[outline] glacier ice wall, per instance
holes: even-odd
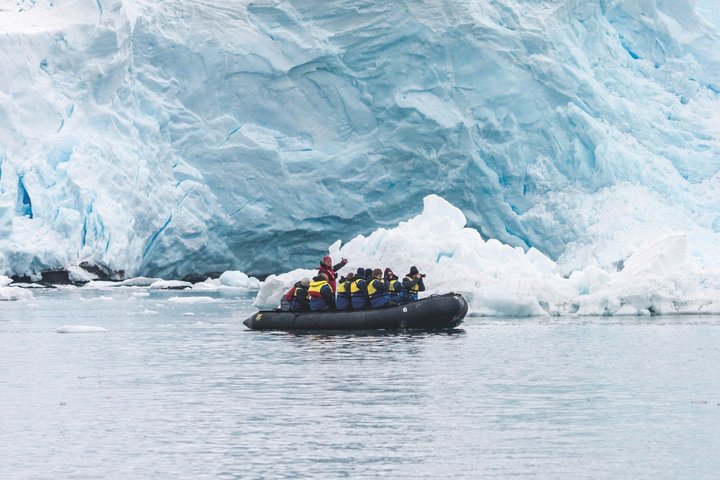
[[[122,0],[0,1],[0,48],[4,61],[0,82],[0,266],[6,274],[28,274],[85,261],[134,275],[174,276],[218,270],[279,271],[314,262],[330,243],[394,224],[420,211],[423,196],[435,192],[462,209],[471,225],[484,236],[526,249],[534,247],[555,259],[566,273],[590,263],[605,267],[620,263],[647,238],[665,229],[688,232],[690,254],[704,262],[717,263],[710,251],[720,229],[720,142],[720,61],[717,14],[708,0],[440,1],[271,0],[222,2]]]

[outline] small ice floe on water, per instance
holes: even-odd
[[[123,281],[118,283],[118,286],[141,287],[149,287],[154,284],[158,282],[162,282],[162,279],[158,278],[139,277],[135,277]]]
[[[106,329],[98,326],[76,325],[65,325],[57,328],[55,333],[103,333],[108,331]]]
[[[261,283],[257,278],[249,276],[243,272],[239,271],[226,271],[220,275],[218,279],[209,278],[202,282],[197,283],[192,286],[193,290],[197,290],[214,291],[227,289],[244,290],[259,290]]]
[[[142,314],[147,315],[154,315],[159,313],[156,311],[151,310],[146,308],[142,313]]]
[[[181,314],[184,316],[195,316],[195,313],[193,312],[185,312]]]
[[[159,280],[152,283],[149,287],[152,289],[181,289],[192,288],[192,283],[183,281],[175,280]]]
[[[205,296],[189,296],[185,297],[171,297],[166,301],[173,303],[187,304],[204,303],[211,303],[219,301],[211,297]]]
[[[243,272],[239,271],[225,271],[218,279],[222,285],[238,288],[244,288],[254,290],[259,290],[261,282],[257,278],[249,276]]]
[[[25,283],[21,282],[19,283],[13,283],[12,285],[13,287],[29,289],[45,289],[49,288],[48,286],[39,284],[37,283]]]
[[[211,323],[207,322],[199,321],[191,325],[194,327],[201,328],[207,328],[224,327],[228,325],[225,323]]]
[[[11,301],[14,300],[25,300],[34,298],[33,293],[30,291],[25,289],[14,287],[0,287],[0,301],[3,300]]]
[[[97,300],[104,301],[111,301],[115,300],[111,297],[107,296],[101,296],[97,297]]]
[[[138,292],[134,292],[130,295],[133,297],[146,297],[150,295],[150,293],[146,291],[142,291]]]

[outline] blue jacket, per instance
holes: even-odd
[[[369,297],[372,308],[380,308],[386,305],[390,300],[390,296],[388,292],[384,282],[378,279],[372,279],[369,283],[367,288]]]
[[[366,280],[362,279],[354,279],[350,286],[351,288],[351,303],[353,309],[362,309],[370,306],[370,301],[368,296],[367,285]]]

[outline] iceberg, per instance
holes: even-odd
[[[720,270],[697,264],[689,254],[687,233],[669,231],[648,236],[642,244],[626,258],[621,269],[608,271],[594,264],[564,275],[556,262],[534,248],[527,251],[504,244],[494,239],[485,240],[477,230],[468,226],[462,211],[437,195],[430,195],[424,198],[422,213],[390,229],[378,229],[368,236],[359,235],[343,245],[339,240],[329,247],[328,254],[335,258],[347,258],[349,263],[337,273],[344,274],[361,267],[390,268],[401,277],[414,266],[427,275],[425,282],[427,289],[421,296],[451,292],[460,293],[468,300],[471,316],[590,316],[692,314],[720,314]],[[268,277],[261,287],[254,305],[261,309],[275,308],[279,303],[281,295],[302,277],[316,275],[314,270],[300,269]]]
[[[312,266],[334,238],[367,238],[376,243],[348,242],[348,253],[380,261],[384,251],[399,248],[393,226],[419,213],[423,198],[435,193],[460,209],[467,224],[460,229],[458,212],[442,206],[449,219],[426,213],[415,219],[424,233],[430,218],[456,234],[455,245],[423,249],[391,260],[404,269],[414,257],[423,259],[436,287],[446,285],[443,267],[459,257],[480,270],[470,270],[457,263],[481,312],[527,314],[596,311],[617,278],[617,269],[652,238],[682,252],[690,266],[709,273],[719,266],[714,250],[720,230],[720,57],[717,7],[710,0],[628,1],[392,0],[351,4],[338,0],[194,2],[189,0],[35,0],[0,3],[0,52],[4,60],[0,82],[0,264],[0,273],[37,280],[43,271],[87,264],[113,272],[117,279],[140,277],[171,279],[231,270],[258,275]],[[586,304],[574,296],[578,286],[589,291]],[[673,272],[676,285],[695,281]],[[93,278],[74,268],[73,279]],[[525,277],[506,271],[513,268],[532,275]]]

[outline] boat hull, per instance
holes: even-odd
[[[388,329],[452,329],[461,324],[469,306],[461,294],[436,295],[416,301],[392,307],[377,309],[338,311],[306,312],[287,312],[278,310],[257,312],[243,322],[250,330],[280,330],[284,331],[305,330],[365,330]]]

